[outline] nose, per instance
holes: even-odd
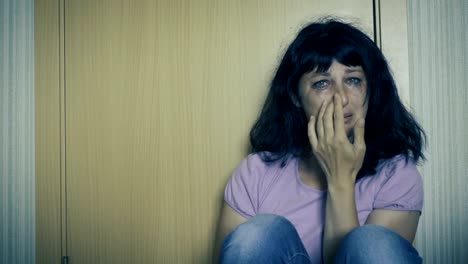
[[[339,85],[337,86],[337,90],[336,92],[340,97],[341,98],[343,107],[344,107],[349,103],[348,92],[344,85]]]

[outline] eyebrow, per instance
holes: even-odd
[[[351,73],[356,72],[363,73],[363,70],[359,69],[347,69],[346,68],[345,73]]]
[[[318,76],[324,76],[328,77],[332,75],[328,72],[313,72],[310,74],[310,78],[312,78]],[[351,73],[355,73],[355,72],[364,74],[364,71],[361,69],[355,68],[357,69],[345,69],[345,73],[347,74]]]
[[[310,78],[312,78],[318,76],[327,76],[327,77],[331,75],[329,72],[313,72],[310,74]]]

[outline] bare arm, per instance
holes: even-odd
[[[374,224],[383,226],[388,228],[396,232],[400,235],[406,239],[411,243],[414,241],[420,215],[420,211],[401,211],[385,210],[379,209],[371,212],[365,224]]]
[[[220,255],[222,244],[225,238],[238,226],[248,220],[236,212],[225,202],[224,202],[222,207],[217,229],[215,244],[213,255],[213,263],[218,263]]]
[[[325,263],[331,263],[336,252],[338,245],[347,233],[353,229],[359,226],[355,201],[354,187],[357,174],[362,166],[365,152],[364,131],[364,119],[358,119],[354,128],[354,141],[352,144],[345,133],[342,104],[339,96],[335,95],[332,102],[323,104],[316,118],[312,116],[309,125],[309,137],[314,155],[318,161],[322,170],[326,177],[328,190],[326,204],[326,212],[323,245],[323,255]]]
[[[336,192],[337,195],[329,195],[326,210],[326,222],[324,240],[324,255],[325,263],[332,263],[336,250],[340,242],[348,232],[359,226],[356,209],[354,202],[354,195],[344,192]],[[373,224],[383,226],[394,231],[411,243],[414,241],[420,215],[420,211],[403,211],[378,209],[372,211],[365,224]],[[348,203],[344,198],[348,195]]]
[[[325,263],[332,263],[340,242],[350,231],[359,226],[359,224],[355,202],[354,189],[343,189],[329,188],[326,205],[326,216],[323,243],[323,257]]]
[[[363,122],[358,121],[354,129],[354,144],[345,137],[342,116],[342,107],[336,95],[334,101],[322,106],[316,121],[312,117],[309,123],[309,138],[315,155],[327,179],[328,193],[326,204],[326,216],[323,243],[323,254],[325,263],[331,263],[336,253],[338,246],[343,238],[353,229],[359,226],[355,201],[354,185],[357,173],[361,167],[365,151]],[[420,214],[418,211],[396,211],[379,209],[372,211],[367,220],[366,224],[374,224],[383,226],[395,231],[410,242],[414,240]]]

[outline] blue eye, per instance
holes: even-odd
[[[353,77],[349,78],[348,78],[346,82],[350,85],[355,86],[361,86],[362,82],[363,81],[359,78]]]
[[[321,80],[319,81],[318,81],[312,84],[312,87],[315,89],[320,89],[318,90],[325,89],[328,85],[329,84],[328,80]]]

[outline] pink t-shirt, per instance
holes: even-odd
[[[273,214],[280,215],[288,219],[296,228],[313,263],[322,263],[322,239],[325,216],[325,207],[326,191],[318,190],[304,184],[298,175],[298,158],[290,158],[282,169],[279,162],[268,164],[262,161],[258,154],[251,154],[243,160],[234,172],[225,189],[225,200],[230,207],[245,218],[249,218],[259,214]],[[355,185],[355,197],[359,221],[362,226],[373,209],[400,210],[410,210],[421,211],[423,206],[423,187],[421,177],[414,163],[410,160],[406,163],[404,156],[400,155],[379,164],[375,175],[366,176],[358,180]]]

